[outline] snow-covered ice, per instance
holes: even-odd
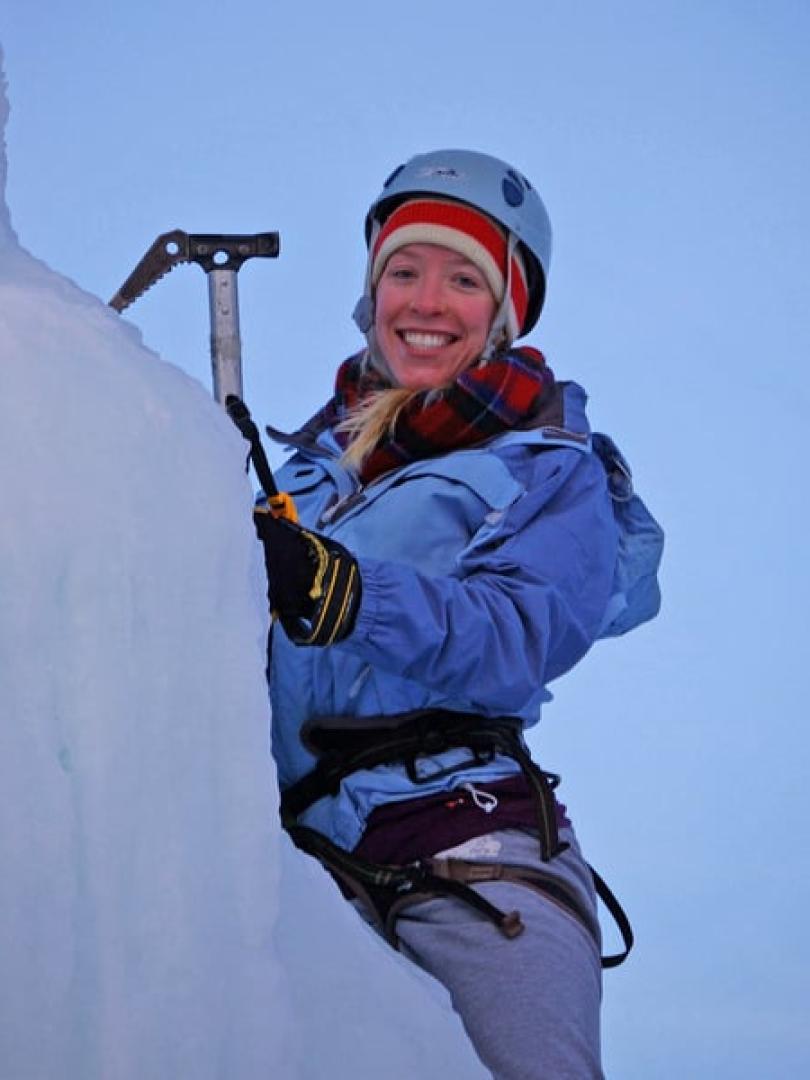
[[[267,706],[262,680],[266,616],[240,441],[201,387],[142,347],[137,332],[107,308],[16,246],[4,204],[0,256],[0,485],[4,501],[0,533],[0,958],[0,1075],[6,1078],[255,1077],[285,1074],[287,1020],[283,974],[271,958],[278,889],[272,777],[267,760]]]
[[[267,624],[260,553],[250,523],[251,489],[244,472],[244,443],[203,387],[144,347],[136,328],[18,246],[5,201],[6,154],[0,145],[0,599],[0,1076],[5,1080],[141,1080],[289,1078],[293,1080],[485,1076],[441,994],[370,934],[317,866],[291,849],[277,826],[263,653]],[[0,86],[0,139],[8,111]]]

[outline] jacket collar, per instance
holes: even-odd
[[[572,381],[555,382],[543,401],[530,426],[496,437],[495,442],[547,442],[556,444],[569,442],[579,446],[588,446],[590,439],[590,428],[586,414],[587,394],[580,385]],[[267,424],[264,430],[273,442],[316,456],[339,457],[341,450],[319,412],[296,431],[287,433]]]

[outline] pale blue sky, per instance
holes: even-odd
[[[564,793],[587,852],[624,900],[637,931],[638,949],[628,966],[606,976],[605,1037],[607,1074],[622,1080],[793,1078],[810,1074],[808,950],[801,920],[810,903],[807,861],[807,612],[805,435],[809,398],[810,6],[799,0],[669,0],[469,2],[322,5],[200,0],[113,6],[100,0],[6,0],[1,28],[11,103],[8,200],[21,243],[87,289],[109,299],[156,234],[176,226],[192,231],[282,231],[282,258],[247,265],[240,276],[246,393],[256,418],[284,427],[304,419],[326,396],[334,367],[359,341],[349,318],[362,278],[361,216],[391,168],[413,152],[444,146],[475,147],[509,158],[535,182],[549,206],[556,237],[547,310],[531,338],[558,373],[588,387],[594,424],[612,433],[633,463],[639,488],[668,530],[662,616],[625,640],[603,644],[558,686],[534,745],[541,761],[564,772]],[[182,266],[129,311],[150,345],[209,385],[207,291],[200,270]]]

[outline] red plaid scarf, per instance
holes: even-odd
[[[523,347],[515,349],[480,366],[466,369],[451,386],[438,392],[425,390],[416,394],[399,413],[393,431],[385,435],[365,461],[359,477],[364,484],[395,468],[453,450],[472,446],[512,429],[530,426],[544,399],[554,384],[554,375],[537,349]],[[375,370],[364,363],[364,354],[360,353],[346,360],[338,369],[334,397],[306,426],[320,430],[338,424],[355,405],[372,392],[390,388],[390,384]],[[348,436],[337,431],[336,437],[344,449]]]

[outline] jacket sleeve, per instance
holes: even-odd
[[[360,558],[363,597],[354,631],[339,647],[383,670],[418,682],[432,690],[469,701],[491,713],[517,712],[550,681],[570,669],[592,645],[609,598],[618,541],[603,468],[593,456],[565,449],[555,455],[555,465],[541,485],[530,489],[508,510],[498,529],[483,543],[474,543],[461,555],[455,576],[430,577],[403,563]]]

